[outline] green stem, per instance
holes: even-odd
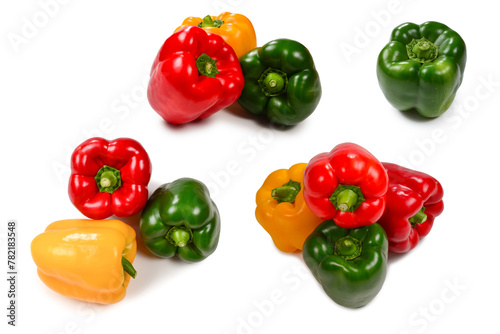
[[[346,236],[339,239],[335,242],[335,254],[342,257],[347,260],[352,260],[358,257],[361,253],[362,247],[361,242],[357,239],[349,235]]]
[[[135,279],[137,275],[137,272],[133,266],[131,262],[130,262],[124,257],[122,257],[121,264],[122,262],[123,270],[127,273],[131,276],[131,277]]]
[[[175,226],[171,228],[170,228],[165,237],[169,242],[175,246],[179,247],[183,247],[187,245],[192,239],[192,231],[189,229],[183,226]]]
[[[215,78],[216,74],[220,73],[219,72],[216,65],[217,61],[213,59],[205,53],[203,53],[198,57],[196,61],[196,65],[200,75],[203,75],[208,77]]]
[[[406,46],[407,50],[408,57],[412,60],[417,61],[421,63],[425,63],[430,62],[436,59],[438,55],[438,46],[434,44],[428,40],[424,37],[420,39],[414,39]]]
[[[339,184],[334,192],[329,199],[336,209],[345,212],[352,212],[356,210],[361,204],[365,199],[361,191],[360,187],[351,185],[345,185]]]
[[[264,81],[264,85],[270,90],[273,90],[278,91],[282,90],[284,85],[284,81],[282,77],[279,74],[275,73],[270,73],[265,77]]]
[[[409,221],[413,227],[415,227],[417,223],[418,224],[424,223],[427,219],[428,218],[424,211],[425,211],[425,207],[422,207],[415,215],[410,218],[409,217]]]
[[[358,196],[355,192],[349,189],[348,189],[341,191],[337,196],[337,203],[339,210],[343,211],[344,212],[349,210],[357,201]]]
[[[276,199],[278,203],[287,202],[292,203],[294,202],[296,197],[300,191],[301,189],[300,183],[291,180],[286,183],[280,187],[274,188],[271,193],[271,196],[275,199]]]
[[[115,168],[106,165],[101,167],[94,178],[98,187],[100,192],[112,193],[121,186],[121,175],[119,170]]]
[[[222,20],[212,20],[211,16],[210,15],[206,15],[203,19],[198,25],[198,27],[202,28],[205,27],[213,27],[220,28],[220,26],[225,22]]]
[[[277,69],[268,68],[266,71],[264,71],[258,81],[258,82],[263,93],[268,97],[277,96],[286,92],[288,83],[288,78],[286,73]]]

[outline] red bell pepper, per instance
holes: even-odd
[[[407,252],[416,246],[420,238],[426,236],[432,228],[435,217],[441,214],[444,208],[443,201],[443,189],[440,183],[434,178],[424,173],[405,168],[391,163],[382,163],[386,169],[389,177],[389,186],[386,197],[387,202],[385,212],[378,222],[385,230],[389,241],[389,250],[396,253],[402,253]]]
[[[309,163],[305,170],[304,181],[304,197],[310,209],[319,217],[325,220],[333,219],[337,225],[343,228],[354,228],[369,225],[375,222],[382,216],[385,206],[385,195],[388,185],[387,173],[382,165],[374,156],[361,146],[351,143],[344,143],[336,146],[331,152],[317,155]]]
[[[153,109],[169,123],[178,124],[187,123],[199,118],[204,119],[235,102],[239,97],[244,85],[243,73],[237,57],[233,49],[217,34],[208,33],[202,29],[195,26],[188,26],[176,32],[167,39],[159,51],[152,67],[150,81],[148,87],[148,99]]]
[[[73,153],[71,159],[71,173],[68,189],[70,200],[81,213],[92,219],[103,219],[113,215],[120,217],[132,216],[140,211],[145,205],[148,199],[148,185],[151,175],[151,163],[147,153],[140,143],[132,139],[126,138],[121,138],[111,141],[96,137],[87,140],[78,146]]]

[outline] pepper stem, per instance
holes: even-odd
[[[438,55],[438,46],[434,44],[428,40],[424,37],[420,39],[413,39],[410,43],[406,45],[408,57],[412,60],[422,63],[430,62],[436,59]]]
[[[220,26],[225,22],[222,20],[212,20],[211,16],[210,15],[206,15],[203,19],[198,25],[198,27],[202,28],[205,27],[213,27],[220,28]]]
[[[121,261],[123,268],[123,270],[127,273],[133,278],[135,279],[137,275],[137,272],[130,261],[129,261],[124,257],[122,257]]]
[[[343,211],[344,212],[349,210],[357,201],[358,196],[355,192],[349,189],[348,189],[341,191],[337,196],[337,203],[339,210]]]
[[[349,235],[346,236],[339,239],[335,242],[335,254],[342,257],[347,260],[353,260],[361,254],[362,247],[361,242],[357,239]]]
[[[101,167],[94,178],[98,187],[100,192],[112,193],[121,186],[121,175],[119,170],[115,168],[106,165]]]
[[[216,74],[220,73],[219,72],[216,65],[217,61],[212,58],[205,53],[203,53],[198,57],[196,61],[196,65],[200,75],[203,75],[208,77],[215,78]]]
[[[410,224],[414,227],[418,224],[424,223],[427,219],[428,218],[424,211],[425,211],[425,207],[422,207],[415,215],[410,218],[409,219]]]
[[[178,226],[173,226],[175,227],[170,228],[165,237],[167,240],[175,246],[179,247],[183,247],[187,245],[192,239],[192,232],[189,228],[182,226],[176,227]]]
[[[356,210],[361,204],[365,199],[361,191],[360,187],[351,185],[344,185],[340,184],[336,189],[329,199],[336,209],[345,212],[352,212]]]
[[[282,77],[279,74],[275,73],[270,73],[264,78],[264,83],[270,90],[274,90],[278,91],[282,89],[284,85],[284,81]]]
[[[271,193],[271,195],[278,203],[287,202],[292,203],[294,202],[296,197],[300,191],[301,189],[300,182],[296,182],[291,180],[284,184],[280,187],[274,188]]]
[[[258,81],[258,82],[263,93],[268,97],[277,96],[286,92],[288,83],[288,78],[286,73],[277,69],[269,68],[262,73]]]

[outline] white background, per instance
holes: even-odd
[[[6,277],[6,225],[9,218],[18,220],[18,243],[17,328],[7,326],[7,281],[0,279],[1,332],[68,333],[150,332],[227,334],[332,332],[367,333],[412,333],[489,332],[498,327],[498,235],[500,231],[497,190],[500,185],[498,167],[500,71],[498,67],[498,11],[491,7],[494,1],[344,1],[326,5],[327,1],[268,1],[232,0],[186,1],[27,1],[3,1],[0,7],[1,36],[0,91],[1,160],[0,165],[1,277]],[[329,299],[307,269],[300,254],[281,253],[254,218],[255,194],[269,172],[308,160],[346,140],[364,146],[380,160],[394,162],[429,173],[440,180],[445,190],[445,209],[429,235],[411,252],[400,257],[390,253],[388,275],[382,290],[368,306],[354,310],[343,308]],[[78,144],[92,136],[135,138],[146,148],[154,165],[149,190],[181,177],[194,177],[209,185],[222,217],[222,230],[217,251],[202,263],[190,264],[149,256],[139,237],[139,250],[134,264],[139,276],[130,284],[124,301],[106,307],[64,298],[45,287],[37,276],[30,252],[30,241],[53,221],[70,218],[84,218],[68,199],[69,155]],[[243,13],[254,23],[259,46],[275,38],[291,38],[304,43],[311,51],[322,81],[323,97],[312,117],[288,130],[277,130],[254,119],[237,107],[221,111],[205,121],[176,127],[166,124],[150,107],[145,96],[149,69],[161,44],[187,16],[216,15],[223,11]],[[468,47],[464,81],[451,108],[440,118],[427,120],[392,109],[379,89],[375,71],[376,59],[394,27],[404,22],[422,23],[429,20],[441,21],[460,33]],[[126,221],[136,228],[139,216]]]

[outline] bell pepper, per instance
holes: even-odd
[[[142,213],[140,223],[140,232],[145,245],[150,252],[159,257],[166,258],[177,257],[187,262],[195,262],[202,261],[214,252],[218,244],[220,229],[220,217],[217,207],[210,197],[207,187],[200,181],[189,178],[181,178],[170,183],[164,184],[153,193]]]
[[[171,35],[161,47],[153,64],[147,92],[148,99],[153,109],[166,121],[173,124],[183,124],[198,119],[203,119],[228,106],[237,100],[244,85],[244,78],[235,52],[219,35],[208,33],[202,29],[194,26],[187,26]]]
[[[151,163],[147,153],[140,143],[132,139],[126,138],[121,138],[111,141],[96,137],[85,141],[76,148],[71,157],[71,172],[68,189],[70,200],[81,213],[92,219],[103,219],[113,215],[120,217],[125,217],[137,214],[146,204],[148,197],[148,185],[151,175]]]
[[[303,195],[303,179],[306,163],[298,163],[287,169],[280,169],[273,172],[268,176],[261,187],[257,192],[256,197],[256,202],[257,206],[255,211],[256,219],[272,238],[274,243],[278,249],[284,252],[293,252],[298,250],[302,250],[303,243],[307,237],[323,220],[313,214],[306,204]]]
[[[175,31],[177,31],[187,26],[197,26],[208,32],[220,35],[234,50],[238,58],[245,53],[257,47],[255,30],[250,20],[245,15],[233,13],[225,12],[217,16],[212,16],[208,15],[203,18],[195,17],[187,17]]]
[[[335,146],[331,152],[318,154],[309,163],[305,170],[304,183],[304,198],[311,211],[324,220],[332,219],[342,228],[353,228],[368,225],[374,223],[382,216],[385,206],[385,196],[388,186],[388,179],[387,174],[383,166],[374,156],[361,146],[351,143],[345,143]]]
[[[38,268],[38,274],[43,283],[52,290],[64,296],[88,302],[103,304],[112,304],[121,301],[125,296],[127,287],[131,277],[135,278],[137,273],[132,265],[137,249],[135,229],[118,220],[102,220],[72,219],[57,221],[49,225],[42,234],[35,237],[31,244],[31,255]]]
[[[384,213],[378,222],[385,230],[387,234],[389,242],[389,251],[397,253],[404,253],[409,251],[415,247],[418,243],[419,239],[427,235],[430,231],[433,225],[435,218],[441,214],[444,208],[443,199],[443,189],[440,183],[433,177],[424,173],[405,168],[391,163],[382,163],[387,171],[389,178],[389,186],[386,197],[386,208]]]
[[[254,49],[239,58],[244,75],[245,85],[238,102],[242,107],[252,114],[259,115],[264,115],[273,123],[287,126],[296,124],[304,120],[311,115],[316,108],[321,98],[321,83],[311,55],[307,48],[299,42],[287,39],[276,39],[259,48]]]
[[[303,249],[303,259],[328,296],[337,303],[343,306],[351,308],[359,308],[369,303],[380,291],[385,280],[387,269],[388,241],[383,228],[377,223],[368,226],[352,229],[345,229],[338,226],[333,221],[329,220],[319,225],[305,241]]]
[[[419,25],[412,23],[403,23],[393,30],[389,43],[383,48],[378,57],[377,74],[379,84],[388,102],[394,107],[402,111],[415,110],[422,116],[431,118],[439,116],[449,108],[453,101],[462,81],[466,63],[466,45],[458,33],[441,23],[430,21]]]

